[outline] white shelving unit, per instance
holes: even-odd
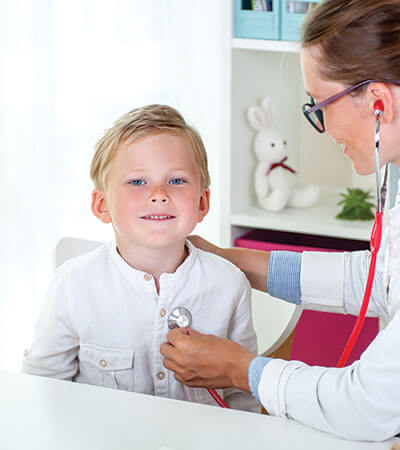
[[[288,208],[279,213],[269,212],[263,210],[257,207],[253,207],[232,213],[230,217],[231,225],[240,227],[277,230],[281,231],[331,237],[368,241],[370,236],[372,222],[345,221],[334,218],[340,209],[336,204],[341,191],[338,187],[325,186],[320,186],[321,190],[321,195],[317,204],[309,208],[300,209]]]
[[[236,238],[247,231],[261,229],[356,240],[368,242],[373,222],[352,222],[335,219],[339,209],[340,193],[346,191],[346,187],[375,188],[374,177],[360,178],[353,173],[351,162],[344,156],[342,150],[329,136],[316,133],[303,117],[301,106],[307,99],[304,90],[301,71],[299,46],[297,42],[272,41],[257,39],[235,39],[231,28],[229,42],[230,47],[228,79],[227,110],[230,120],[226,127],[226,144],[223,151],[222,198],[222,245],[231,246]],[[288,208],[278,213],[267,212],[257,205],[253,182],[253,176],[256,164],[252,143],[255,132],[247,124],[245,113],[249,105],[258,104],[266,96],[271,96],[277,111],[276,127],[288,143],[288,164],[298,172],[296,184],[318,184],[322,192],[318,203],[309,208],[302,209]],[[299,314],[294,306],[275,299],[266,300],[267,295],[253,290],[253,314],[260,352],[279,345],[291,331],[291,322]]]
[[[232,48],[250,50],[258,50],[276,52],[299,53],[299,45],[297,42],[281,41],[277,41],[258,39],[248,39],[232,38]]]
[[[340,208],[336,204],[341,200],[340,193],[346,191],[346,187],[357,186],[374,189],[374,181],[373,177],[361,178],[353,173],[351,163],[343,154],[342,150],[329,136],[316,133],[303,117],[301,106],[307,99],[304,91],[300,63],[299,43],[273,40],[231,38],[229,82],[230,86],[229,103],[230,122],[227,149],[223,163],[225,181],[223,185],[226,189],[223,201],[223,245],[227,246],[232,245],[236,237],[247,230],[256,229],[274,230],[356,240],[368,242],[373,221],[363,222],[352,222],[335,219]],[[260,208],[257,204],[253,183],[253,177],[256,161],[252,147],[252,143],[255,133],[247,124],[245,112],[250,105],[257,104],[266,96],[270,96],[277,109],[276,127],[288,143],[289,157],[287,163],[298,171],[296,184],[318,184],[321,190],[321,195],[317,204],[309,208],[300,209],[288,208],[278,213],[271,213]]]

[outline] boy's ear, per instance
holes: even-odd
[[[207,214],[209,210],[210,202],[210,191],[209,189],[205,189],[201,195],[199,203],[199,210],[198,223],[202,222],[202,221]]]
[[[102,192],[95,189],[92,193],[92,199],[91,208],[94,215],[98,218],[104,223],[110,223],[112,220],[108,210],[105,197]]]

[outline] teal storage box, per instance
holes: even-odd
[[[235,0],[234,7],[234,35],[238,38],[265,39],[280,40],[280,0],[261,1],[253,0]],[[253,10],[257,8],[259,10]]]
[[[323,0],[294,0],[296,1],[288,0],[280,0],[281,4],[281,40],[296,41],[300,39],[301,24],[309,9],[315,6]]]

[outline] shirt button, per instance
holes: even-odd
[[[104,368],[108,365],[107,364],[106,360],[100,360],[99,363],[100,366]]]
[[[157,374],[157,377],[161,380],[163,380],[165,377],[165,373],[161,371]]]
[[[149,281],[153,278],[151,274],[148,273],[144,275],[144,279],[147,281]]]
[[[166,315],[166,310],[164,309],[163,308],[160,312],[160,316],[163,317]]]

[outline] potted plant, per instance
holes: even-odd
[[[357,188],[347,188],[347,194],[341,193],[340,195],[344,198],[337,205],[342,205],[342,209],[336,216],[336,218],[347,220],[370,220],[374,218],[374,213],[370,210],[375,208],[375,205],[369,201],[372,197],[369,191],[365,191],[361,189]]]

